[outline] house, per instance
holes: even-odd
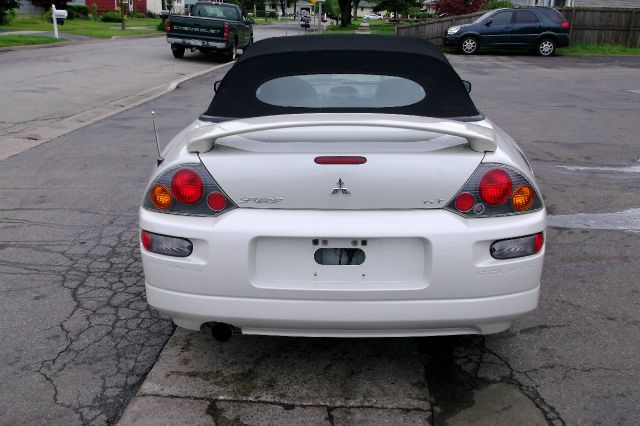
[[[152,12],[159,15],[163,6],[163,0],[126,0],[130,12],[146,13],[148,11]],[[120,0],[81,0],[88,8],[91,13],[93,10],[93,5],[95,4],[97,8],[97,12],[100,13],[119,10],[119,6]],[[174,4],[182,3],[185,0],[176,0]],[[80,2],[76,1],[75,4],[81,4]]]
[[[640,8],[640,0],[514,0],[514,4],[521,6],[536,6],[559,7],[592,7],[631,8]]]

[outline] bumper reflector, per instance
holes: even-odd
[[[140,235],[142,245],[147,251],[164,255],[176,257],[188,257],[192,252],[193,246],[190,240],[176,237],[166,236],[142,230]]]
[[[540,233],[523,237],[516,238],[497,241],[492,244],[490,248],[490,253],[493,258],[498,259],[510,259],[533,255],[539,252],[544,247],[544,235],[541,231]]]

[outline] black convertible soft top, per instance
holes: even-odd
[[[218,120],[285,114],[308,113],[372,112],[473,120],[482,118],[468,94],[460,78],[444,55],[432,44],[422,39],[393,36],[361,35],[321,35],[270,38],[257,42],[247,50],[222,80],[210,105],[203,118]],[[325,73],[330,74],[368,74],[399,77],[411,80],[419,84],[427,94],[424,99],[410,105],[394,107],[334,108],[278,106],[262,102],[256,96],[257,89],[265,82],[282,77]]]

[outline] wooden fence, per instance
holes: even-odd
[[[400,25],[396,27],[396,35],[423,38],[437,45],[442,45],[442,39],[445,32],[451,26],[466,24],[473,21],[486,12],[481,12],[472,14],[456,16],[433,20],[419,23],[404,25]]]
[[[570,24],[570,35],[572,43],[606,44],[640,47],[640,9],[606,8],[563,8],[558,10],[563,13]],[[483,13],[457,16],[434,20],[415,24],[401,25],[396,28],[396,35],[417,37],[426,39],[437,45],[441,45],[444,33],[450,26],[465,24],[477,19]]]

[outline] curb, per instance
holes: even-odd
[[[234,63],[230,62],[212,66],[180,78],[171,82],[162,84],[135,94],[110,102],[104,105],[94,107],[88,110],[60,120],[53,125],[49,125],[33,129],[26,130],[14,135],[0,139],[0,161],[18,154],[84,127],[164,95],[174,90],[182,83],[193,78],[203,75]]]
[[[110,40],[115,40],[131,38],[148,38],[165,36],[167,34],[163,32],[158,32],[158,34],[146,34],[123,36],[113,36],[110,38],[93,38],[89,40],[73,40],[60,38],[62,41],[56,43],[12,46],[4,47],[0,47],[0,53],[3,52],[32,49],[45,48],[49,48],[65,46],[72,44],[85,43],[90,42]]]

